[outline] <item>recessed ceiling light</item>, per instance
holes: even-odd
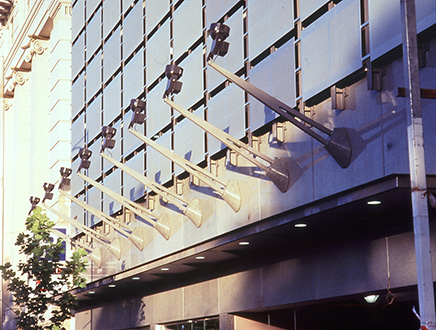
[[[303,223],[302,223],[295,224],[295,227],[298,228],[303,228],[307,227],[307,224]]]
[[[370,205],[377,205],[381,204],[381,201],[377,200],[370,200],[372,201],[368,201],[367,204]]]
[[[364,298],[366,302],[371,304],[376,302],[378,300],[379,296],[380,295],[367,295],[369,296],[365,296]]]
[[[107,286],[110,288],[114,288],[117,286],[115,284],[111,284]]]
[[[132,277],[132,280],[140,280],[140,277]]]
[[[95,294],[95,291],[90,291],[87,293],[91,294]]]
[[[244,241],[243,242],[239,242],[239,245],[244,246],[248,245],[251,243]]]
[[[161,268],[161,271],[167,271],[170,269],[166,267],[163,268]]]
[[[196,257],[195,258],[195,259],[199,260],[203,260],[206,258],[203,256],[198,256]]]

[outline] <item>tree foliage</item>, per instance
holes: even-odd
[[[8,281],[7,288],[12,293],[17,327],[23,330],[29,329],[38,330],[49,329],[53,330],[60,329],[64,321],[70,318],[73,309],[77,307],[77,298],[69,291],[76,287],[84,287],[87,281],[80,275],[85,271],[86,263],[84,258],[86,251],[80,248],[73,252],[72,257],[66,261],[61,261],[61,256],[64,251],[62,239],[53,240],[50,234],[54,224],[46,215],[41,207],[37,207],[26,220],[26,231],[18,234],[15,245],[19,247],[19,252],[27,258],[19,262],[15,270],[9,262],[0,266],[3,279]],[[48,308],[52,310],[47,317]]]

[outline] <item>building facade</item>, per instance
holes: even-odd
[[[71,80],[70,76],[71,66],[71,6],[69,1],[39,1],[1,1],[0,53],[1,63],[1,167],[1,204],[2,224],[1,263],[10,262],[15,265],[22,258],[14,244],[18,233],[25,229],[25,220],[30,209],[29,196],[40,196],[44,182],[59,181],[59,166],[69,167],[71,127],[70,115],[71,111]],[[2,329],[14,329],[12,320],[14,315],[11,309],[10,295],[6,290],[6,284],[2,282]],[[61,202],[55,207],[64,212],[69,212],[69,205]]]
[[[267,0],[76,0],[71,3],[71,112],[62,131],[71,123],[71,190],[61,194],[72,200],[70,218],[72,237],[89,248],[91,258],[86,289],[76,291],[81,304],[75,316],[75,329],[350,329],[409,329],[420,325],[412,307],[419,313],[410,191],[407,112],[401,47],[402,21],[399,0],[341,0],[337,1]],[[416,0],[427,190],[424,199],[436,188],[435,113],[436,5],[434,1]],[[47,177],[54,183],[60,179],[58,163]],[[366,296],[378,296],[374,305],[364,301]],[[48,96],[44,101],[61,95],[51,88]],[[229,80],[219,71],[221,67],[233,74]],[[32,32],[51,41],[53,34]],[[14,102],[22,102],[15,89]],[[434,211],[430,208],[430,220],[435,219]]]

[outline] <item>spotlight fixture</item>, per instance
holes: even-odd
[[[40,198],[32,196],[30,198],[31,208],[29,212],[28,211],[28,215],[30,215],[40,201]]]
[[[227,54],[229,47],[229,43],[224,41],[228,37],[230,33],[230,27],[224,24],[220,23],[212,23],[209,30],[208,29],[208,34],[212,37],[213,41],[210,53],[208,54],[207,61],[211,60],[216,55],[220,56],[224,56]]]
[[[54,184],[48,183],[47,182],[43,184],[43,186],[45,193],[42,203],[43,203],[47,200],[51,200],[53,198],[53,194],[52,192],[54,188]]]
[[[173,94],[178,94],[181,90],[182,86],[182,82],[178,81],[182,75],[183,73],[183,68],[182,68],[178,66],[170,64],[166,66],[165,70],[165,74],[168,79],[167,86],[163,96],[164,98],[169,96]]]
[[[103,126],[102,131],[102,135],[104,139],[103,142],[101,150],[102,153],[106,148],[113,149],[116,141],[112,138],[114,137],[116,133],[116,129],[110,126]]]
[[[132,128],[134,124],[138,124],[142,125],[144,123],[145,119],[145,108],[146,104],[144,101],[137,99],[132,99],[130,103],[130,107],[134,112],[132,119],[129,125],[129,128]]]
[[[72,173],[72,169],[63,167],[60,168],[60,173],[62,177],[59,185],[59,189],[64,190],[69,190],[71,180],[72,179],[68,178],[71,174]]]
[[[81,162],[79,167],[77,171],[79,172],[82,169],[89,169],[91,163],[89,159],[91,157],[92,153],[92,151],[88,149],[84,148],[80,148],[79,153],[78,152],[80,159],[81,157]]]

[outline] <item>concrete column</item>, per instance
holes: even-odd
[[[230,314],[225,313],[219,315],[219,320],[220,330],[235,330],[234,325],[234,320],[235,316]]]

